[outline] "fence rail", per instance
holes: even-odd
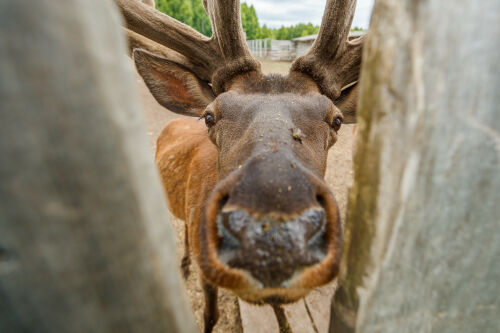
[[[307,53],[317,36],[318,35],[310,35],[291,39],[293,40],[275,40],[270,38],[253,40],[248,40],[247,44],[250,50],[251,54],[256,57],[274,60],[290,61]],[[362,36],[367,32],[363,31],[352,31],[348,34],[350,39]]]
[[[255,57],[264,58],[272,60],[280,60],[289,61],[295,59],[296,55],[295,47],[293,42],[289,40],[275,40],[268,38],[267,39],[249,40],[247,43],[251,53]]]

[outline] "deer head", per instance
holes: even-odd
[[[361,58],[362,39],[347,41],[356,0],[328,0],[318,37],[310,51],[294,62],[288,76],[263,75],[258,62],[250,55],[242,31],[239,0],[204,0],[204,5],[213,25],[213,38],[207,38],[189,27],[134,0],[117,0],[126,20],[132,45],[139,45],[154,52],[136,48],[133,54],[137,68],[156,100],[171,111],[184,115],[204,118],[210,139],[218,150],[218,184],[207,201],[203,219],[198,225],[200,240],[192,245],[199,254],[199,263],[205,278],[215,285],[230,289],[245,300],[253,302],[290,302],[302,297],[312,288],[327,283],[337,274],[341,252],[341,233],[339,212],[334,198],[324,181],[328,149],[335,143],[340,124],[355,122],[355,96]],[[143,36],[165,47],[144,42]]]

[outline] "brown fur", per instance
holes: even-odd
[[[202,215],[206,199],[214,187],[217,181],[217,153],[216,148],[208,138],[205,125],[202,121],[191,119],[182,118],[170,122],[162,131],[157,139],[156,161],[168,200],[170,211],[178,218],[185,221],[185,244],[184,257],[182,261],[182,270],[185,278],[189,274],[190,256],[190,244],[196,244],[197,235],[192,235],[192,231],[196,232]]]
[[[205,124],[201,121],[189,118],[181,118],[170,122],[162,131],[157,140],[156,161],[167,196],[171,212],[178,218],[184,220],[190,225],[192,220],[201,217],[201,211],[206,198],[217,182],[217,149],[208,138]]]
[[[357,104],[359,93],[359,86],[357,83],[343,90],[339,98],[336,99],[334,103],[342,112],[344,119],[344,123],[351,124],[356,122],[356,114]]]

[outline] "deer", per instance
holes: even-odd
[[[228,289],[243,300],[255,304],[270,304],[274,310],[281,332],[292,332],[281,305],[301,300],[314,288],[327,284],[337,276],[342,250],[342,235],[340,213],[334,195],[324,181],[328,151],[335,143],[342,124],[355,123],[359,74],[362,54],[363,38],[347,40],[356,4],[356,0],[327,0],[318,36],[308,53],[294,61],[288,75],[264,75],[259,62],[253,58],[246,44],[241,22],[239,0],[202,0],[213,27],[213,36],[208,38],[186,25],[135,0],[116,0],[125,20],[130,47],[137,70],[157,102],[170,111],[187,117],[170,121],[158,137],[155,159],[173,216],[185,221],[185,248],[181,266],[184,276],[188,276],[191,254],[201,271],[204,296],[204,332],[211,332],[218,319],[217,296],[218,288]]]

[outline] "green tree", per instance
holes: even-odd
[[[210,37],[212,34],[212,29],[209,17],[206,13],[201,0],[191,0],[192,5],[193,19],[193,28],[205,35]]]
[[[264,24],[260,29],[260,38],[272,38],[273,36],[273,31],[266,26],[266,24]]]
[[[156,8],[166,14],[188,25],[193,26],[193,17],[194,19],[192,0],[157,0]]]
[[[278,29],[271,29],[272,37],[279,40],[288,40],[299,37],[317,34],[319,30],[319,26],[316,26],[311,23],[305,24],[300,22],[299,24],[287,27],[283,26]]]
[[[261,38],[259,22],[256,13],[255,9],[253,5],[249,6],[244,2],[241,6],[241,17],[243,28],[246,34],[246,40],[252,40]]]
[[[288,35],[287,28],[286,28],[283,26],[282,26],[278,29],[273,29],[273,38],[279,40],[284,40],[288,39]]]
[[[260,26],[256,12],[253,5],[248,6],[246,3],[241,3],[241,16],[243,28],[246,34],[246,39],[249,40],[265,38],[272,38],[280,40],[289,40],[298,37],[317,34],[320,26],[316,26],[311,23],[306,24],[302,23],[287,27],[283,26],[279,28],[270,29],[266,25]],[[201,33],[207,36],[212,36],[212,29],[209,18],[205,11],[201,0],[156,0],[157,9],[174,18],[192,27]],[[355,26],[352,30],[361,30]]]
[[[301,33],[301,36],[306,36],[316,34],[319,32],[319,26],[315,26],[311,23],[308,23],[308,24],[304,26],[304,28]]]

